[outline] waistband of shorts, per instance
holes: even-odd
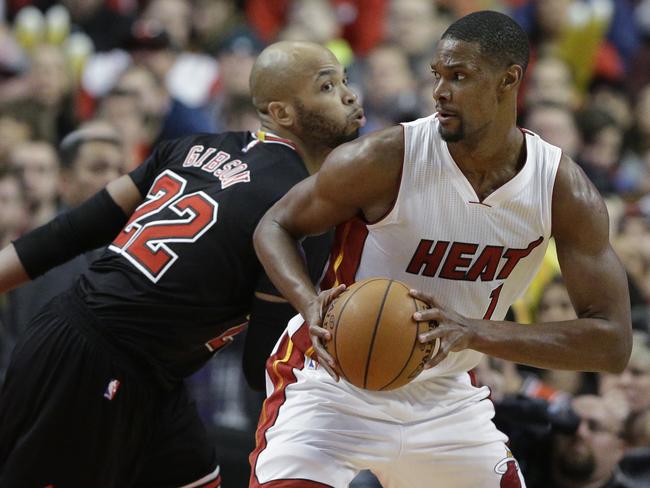
[[[75,327],[85,338],[107,350],[115,364],[142,381],[151,381],[156,379],[153,374],[148,372],[148,367],[145,362],[133,357],[116,346],[111,339],[110,334],[103,329],[99,320],[87,306],[83,300],[77,293],[73,288],[61,294],[53,300],[54,304],[61,316],[66,318],[69,325]]]

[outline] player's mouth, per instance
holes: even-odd
[[[352,113],[350,117],[351,119],[359,124],[359,127],[364,127],[366,123],[366,120],[363,109],[357,109]]]
[[[455,118],[458,118],[458,114],[455,112],[449,110],[443,109],[438,109],[436,114],[436,118],[442,123],[446,123]]]

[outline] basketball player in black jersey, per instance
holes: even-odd
[[[202,134],[160,144],[143,165],[115,181],[79,207],[15,241],[0,252],[0,292],[5,292],[84,251],[108,244],[106,251],[69,291],[52,300],[31,323],[15,349],[0,396],[0,485],[4,488],[57,487],[219,487],[219,468],[206,434],[182,382],[245,327],[249,313],[252,327],[263,329],[265,316],[289,317],[293,313],[265,277],[252,247],[252,233],[259,219],[270,206],[298,182],[317,170],[327,154],[338,144],[353,139],[364,122],[363,112],[340,64],[329,50],[310,43],[284,43],[270,46],[260,54],[251,75],[251,93],[262,124],[258,133]],[[259,358],[259,377],[263,375],[262,365],[268,350]]]

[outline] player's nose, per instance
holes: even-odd
[[[448,85],[442,80],[439,80],[435,82],[433,89],[433,99],[436,101],[440,100],[447,101],[451,100],[451,92]]]
[[[343,91],[342,99],[344,104],[349,105],[354,104],[357,100],[358,99],[358,95],[350,88],[348,86],[344,86]]]

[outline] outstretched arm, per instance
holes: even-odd
[[[79,254],[108,243],[117,234],[133,211],[143,198],[130,176],[125,175],[108,184],[106,188],[76,208],[58,217],[51,222],[29,233],[0,251],[0,294],[8,291]]]
[[[503,359],[542,368],[593,371],[621,372],[628,361],[631,348],[631,325],[628,289],[625,271],[610,245],[607,210],[600,195],[579,167],[567,157],[563,157],[557,174],[553,197],[552,223],[562,273],[578,319],[560,322],[523,325],[514,323],[469,319],[435,305],[435,298],[416,294],[432,303],[434,308],[422,314],[421,320],[438,320],[441,326],[424,335],[423,340],[431,340],[441,337],[441,352],[430,362],[429,368],[438,363],[450,352],[469,348]]]

